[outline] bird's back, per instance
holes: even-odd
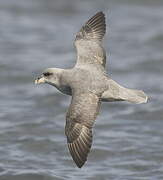
[[[71,88],[72,89],[77,89],[80,91],[90,91],[96,93],[94,94],[99,94],[99,93],[104,91],[105,87],[105,83],[104,82],[106,81],[106,77],[104,76],[104,72],[101,68],[101,66],[99,67],[88,65],[84,66],[84,65],[79,68],[78,67],[74,67],[73,69],[66,70],[62,76],[63,76],[62,80],[63,82],[61,83]]]

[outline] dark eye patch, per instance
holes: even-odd
[[[47,77],[48,76],[52,75],[53,73],[48,72],[44,72],[43,75]]]

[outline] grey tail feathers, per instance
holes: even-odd
[[[110,102],[117,101],[127,101],[133,103],[139,104],[144,103],[146,103],[148,99],[147,95],[142,91],[140,90],[126,88],[120,85],[114,81],[110,79],[108,84],[108,90],[107,90],[103,93],[101,99],[102,97],[102,101]]]
[[[122,93],[121,98],[125,100],[126,101],[133,103],[139,104],[144,103],[146,103],[148,99],[147,95],[142,91],[141,90],[129,89],[125,88],[125,91]]]

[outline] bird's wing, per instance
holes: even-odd
[[[69,150],[72,157],[77,166],[80,168],[83,166],[87,159],[88,154],[90,150],[92,143],[92,127],[95,120],[99,111],[100,103],[99,98],[95,95],[91,93],[83,93],[77,94],[73,93],[72,100],[66,116],[66,122],[65,133],[67,137],[67,141]]]
[[[75,46],[77,50],[77,62],[76,66],[79,66],[85,64],[94,64],[101,65],[104,67],[105,67],[106,61],[106,54],[104,49],[102,46],[102,40],[106,31],[105,16],[103,13],[104,12],[99,12],[96,14],[85,23],[77,34],[76,37],[75,42]]]

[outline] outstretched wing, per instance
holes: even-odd
[[[105,16],[102,11],[97,13],[90,19],[89,19],[77,34],[76,37],[75,42],[75,46],[77,50],[77,62],[76,66],[79,66],[85,64],[96,64],[101,65],[104,67],[105,67],[106,61],[106,55],[105,51],[102,46],[102,40],[106,31]]]
[[[91,93],[84,93],[80,94],[73,94],[72,100],[66,116],[66,122],[65,133],[67,137],[67,141],[69,150],[72,157],[77,166],[80,168],[83,166],[87,159],[88,154],[90,150],[92,143],[92,127],[97,115],[98,114],[100,105],[99,98],[95,95]]]

